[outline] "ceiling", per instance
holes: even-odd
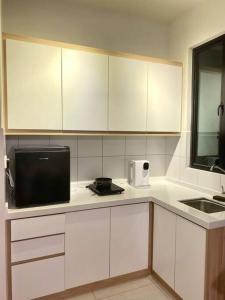
[[[145,18],[152,18],[159,21],[166,22],[170,22],[177,17],[186,11],[192,8],[205,0],[70,0],[71,2],[87,6],[90,8],[98,9],[102,9],[116,13],[122,13],[127,14],[134,15]]]

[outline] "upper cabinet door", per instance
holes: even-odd
[[[107,130],[108,98],[108,56],[104,55],[67,49],[63,49],[62,52],[63,80],[63,130],[78,130],[101,131]]]
[[[156,63],[149,63],[148,76],[148,108],[147,127],[147,131],[168,132],[179,132],[181,124],[181,102],[182,80],[182,66],[169,65]]]
[[[8,128],[13,129],[62,130],[62,114],[61,91],[61,49],[56,47],[25,42],[12,40],[6,40],[6,47],[7,79],[7,110]]]
[[[147,64],[146,62],[116,57],[110,57],[109,60],[109,131],[145,131],[146,129],[147,94]]]

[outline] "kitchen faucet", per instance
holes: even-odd
[[[210,171],[214,171],[212,170],[217,169],[219,170],[223,173],[225,174],[225,169],[224,169],[220,167],[215,163],[210,167]]]

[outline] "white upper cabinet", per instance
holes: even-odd
[[[63,49],[62,52],[63,100],[63,130],[78,130],[99,131],[103,131],[107,130],[108,106],[108,56],[104,55],[79,51],[67,49]]]
[[[17,129],[62,130],[62,114],[61,91],[61,49],[56,47],[12,40],[6,40],[7,86],[7,95],[8,129]]]
[[[147,92],[147,68],[148,64],[146,62],[117,57],[109,57],[109,131],[146,131]]]
[[[147,131],[166,132],[179,132],[181,124],[181,103],[182,81],[182,67],[180,66],[163,64],[155,63],[149,63],[148,68],[148,106],[147,127]]]

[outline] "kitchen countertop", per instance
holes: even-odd
[[[207,229],[211,229],[225,226],[225,212],[221,212],[209,214],[197,210],[179,202],[179,200],[182,200],[194,198],[205,197],[209,199],[213,199],[211,195],[199,191],[195,189],[190,188],[163,179],[159,180],[152,180],[150,187],[140,188],[131,187],[128,183],[123,180],[114,180],[114,182],[124,188],[126,191],[121,194],[106,196],[98,196],[88,189],[86,188],[87,182],[76,183],[71,184],[71,199],[69,203],[58,204],[27,208],[10,208],[6,207],[6,219],[15,219],[62,213],[97,208],[128,204],[132,204],[144,202],[153,202],[187,219]]]

